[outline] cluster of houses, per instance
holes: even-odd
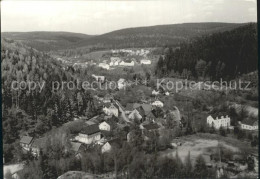
[[[103,62],[98,64],[99,67],[104,69],[108,70],[112,67],[121,66],[128,67],[132,67],[136,65],[137,64],[138,64],[135,58],[131,58],[131,59],[124,60],[119,57],[111,57],[110,60],[110,62],[103,61]],[[146,59],[141,59],[139,64],[149,65],[151,64],[151,60],[144,58]]]
[[[209,126],[213,126],[216,129],[220,129],[220,127],[228,128],[232,129],[235,127],[231,126],[231,120],[229,116],[228,115],[220,116],[211,115],[207,117],[207,123]],[[253,119],[246,119],[242,121],[239,121],[239,126],[242,130],[246,130],[253,131],[258,130],[258,121]]]
[[[134,55],[145,56],[150,53],[150,50],[146,49],[137,49],[135,50],[131,49],[114,49],[116,50],[111,50],[111,51],[113,54],[123,52],[123,53],[127,53],[131,55]]]
[[[126,135],[121,138],[116,137],[107,134],[115,130],[124,130],[130,123],[134,123],[136,120],[139,121],[139,127],[142,132],[142,136],[144,140],[148,140],[150,138],[150,134],[155,131],[159,131],[165,127],[158,121],[154,112],[154,108],[163,108],[163,103],[160,101],[155,101],[152,103],[129,103],[124,107],[116,100],[114,99],[112,95],[106,94],[103,98],[99,97],[95,98],[99,100],[103,107],[103,115],[99,121],[99,115],[85,121],[81,131],[76,136],[72,136],[70,140],[71,145],[69,151],[74,152],[75,157],[79,159],[82,158],[82,153],[86,152],[89,146],[99,146],[101,153],[110,153],[114,147],[118,148],[122,147],[122,141],[131,142],[135,137],[134,131],[129,131]],[[23,136],[20,141],[20,144],[24,151],[31,152],[35,157],[39,156],[40,150],[44,143],[43,139],[35,139],[29,136]],[[231,120],[229,116],[225,115],[217,116],[211,115],[207,117],[206,121],[208,125],[213,126],[219,130],[221,126],[231,128]],[[243,171],[247,168],[245,164],[240,162],[234,159],[234,161],[228,161],[220,167],[219,167],[217,172],[219,176],[223,175],[223,171],[229,170],[239,172]],[[245,120],[240,123],[241,129],[250,130],[258,130],[258,123],[253,121]],[[163,118],[166,120],[166,115],[169,114],[173,115],[177,122],[181,125],[181,118],[180,113],[177,107],[174,107],[174,110],[166,112]],[[214,156],[205,154],[203,157],[206,162],[206,166],[209,168],[215,167]],[[253,157],[255,164],[258,168],[258,158]],[[94,78],[103,80],[104,79],[95,75]],[[175,147],[182,144],[175,144],[177,145],[172,147]],[[123,119],[123,121],[118,119]]]
[[[116,144],[118,140],[116,140],[104,137],[104,132],[109,132],[117,128],[121,128],[122,129],[128,125],[138,119],[141,122],[140,129],[144,131],[157,130],[161,126],[154,122],[156,118],[153,113],[154,106],[163,106],[157,101],[151,104],[130,103],[123,107],[118,101],[113,99],[111,95],[107,94],[102,98],[98,98],[103,105],[103,111],[105,115],[101,121],[96,120],[97,116],[92,118],[85,122],[85,125],[81,131],[75,136],[71,140],[71,151],[75,152],[75,156],[79,157],[80,151],[83,151],[83,145],[98,144],[102,146],[101,148],[102,152],[106,152],[110,150],[112,145]],[[44,144],[44,139],[35,139],[29,136],[23,136],[20,141],[20,144],[24,151],[31,152],[35,157],[39,156],[40,150]],[[124,119],[124,123],[119,123],[114,119],[118,119],[119,115]],[[128,134],[128,139],[130,136]]]

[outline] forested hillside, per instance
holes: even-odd
[[[14,40],[19,41],[31,47],[41,51],[57,50],[61,49],[65,49],[72,46],[80,41],[93,37],[94,36],[79,33],[63,32],[54,32],[42,31],[38,31],[36,32],[3,32],[1,33],[2,37]]]
[[[56,81],[61,83],[61,81],[74,81],[78,78],[86,81],[89,76],[85,70],[79,70],[75,71],[71,69],[64,71],[61,65],[46,54],[25,46],[23,44],[8,40],[2,38],[1,43],[1,57],[2,63],[1,67],[2,73],[2,111],[3,133],[4,153],[7,161],[10,161],[15,154],[14,142],[19,141],[20,135],[28,133],[27,134],[38,137],[53,127],[56,127],[68,121],[73,120],[73,117],[80,115],[93,116],[98,111],[93,102],[93,99],[89,91],[78,89],[70,90],[66,88],[63,90],[52,90],[52,84]],[[34,82],[38,84],[46,83],[42,90],[38,87],[34,90],[29,90],[28,86],[24,88],[25,83]],[[16,81],[20,83],[20,82],[24,81],[22,86],[23,90],[16,90],[17,84],[12,87],[12,82]]]
[[[119,48],[142,47],[161,47],[167,45],[177,46],[181,43],[191,39],[191,38],[213,33],[216,32],[221,32],[233,29],[242,25],[243,24],[227,23],[185,23],[183,24],[159,25],[155,26],[131,28],[123,29],[111,32],[78,42],[75,46],[97,47],[102,48]]]
[[[253,23],[229,31],[215,34],[198,38],[190,43],[183,43],[180,48],[173,51],[172,48],[166,48],[164,52],[164,58],[161,56],[158,62],[156,70],[156,74],[160,76],[177,76],[187,78],[192,77],[197,78],[199,77],[205,79],[218,80],[221,78],[229,80],[235,78],[239,75],[246,74],[253,71],[256,71],[258,67],[257,56],[257,25]]]
[[[196,37],[217,32],[221,32],[234,29],[244,24],[228,23],[185,23],[183,24],[159,25],[155,26],[141,27],[122,29],[99,35],[94,36],[76,33],[64,32],[7,32],[1,33],[3,37],[8,38],[22,42],[31,47],[41,51],[51,51],[67,49],[84,48],[85,50],[94,49],[122,48],[141,47],[162,47],[165,45],[179,46],[180,43],[184,42]]]

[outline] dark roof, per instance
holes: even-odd
[[[133,110],[138,108],[141,107],[142,107],[145,113],[145,115],[146,115],[152,111],[152,105],[148,104],[133,103],[128,103],[126,106],[126,110],[129,111],[133,111]]]
[[[82,145],[81,143],[77,142],[71,142],[71,146],[73,151],[76,152],[78,152],[80,148]]]
[[[86,121],[85,123],[88,125],[92,125],[97,124],[95,122],[91,121]]]
[[[145,111],[142,106],[140,106],[137,108],[136,109],[142,117],[145,116]]]
[[[133,109],[135,109],[141,106],[141,104],[137,103],[133,103]]]
[[[254,119],[252,119],[248,118],[244,120],[240,123],[252,126],[257,125],[258,125],[258,121]]]
[[[152,112],[149,112],[146,116],[146,117],[151,118],[156,118]]]
[[[220,119],[222,115],[224,118],[228,115],[226,113],[220,112],[216,114],[212,114],[210,115],[214,118],[212,119],[216,119],[218,116],[218,119]]]
[[[108,107],[110,108],[116,108],[117,110],[117,108],[112,102],[110,106]]]
[[[29,144],[32,142],[33,138],[34,137],[27,136],[23,136],[20,141],[20,143]]]
[[[98,124],[92,124],[94,125],[90,125],[85,127],[84,128],[80,133],[89,135],[94,134],[100,132]]]
[[[158,124],[154,123],[149,123],[151,124],[146,124],[142,126],[147,130],[154,130],[159,128]]]
[[[152,110],[152,105],[148,104],[144,104],[140,105],[142,106],[144,110],[146,115],[150,113]]]
[[[106,103],[102,104],[105,105],[103,106],[109,108],[110,107],[110,103]]]

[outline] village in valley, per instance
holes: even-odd
[[[93,178],[114,179],[210,178],[258,178],[259,174],[258,157],[259,142],[258,113],[259,104],[258,83],[257,22],[229,23],[212,22],[188,23],[148,26],[147,21],[149,14],[145,12],[142,16],[144,23],[143,27],[134,27],[111,31],[102,29],[98,35],[59,31],[41,31],[19,32],[15,29],[1,33],[2,109],[3,153],[4,179],[82,179]],[[105,29],[112,21],[97,21],[100,17],[109,18],[116,12],[121,15],[121,9],[131,12],[130,17],[122,15],[129,24],[134,25],[135,8],[129,10],[124,5],[118,9],[110,7],[108,12],[92,15],[92,10],[99,11],[99,7],[107,7],[106,3],[100,1],[96,8],[91,9],[88,1],[85,2],[74,2],[80,6],[67,6],[83,12],[78,16],[72,18],[73,22],[84,14],[84,19],[78,20],[82,24],[77,29],[84,29],[87,33],[91,26],[93,16],[94,30],[98,30],[97,24],[102,23]],[[174,11],[168,8],[173,1],[163,1],[165,9],[169,11],[167,17]],[[158,18],[156,14],[149,22]],[[200,2],[192,2],[197,5],[202,6]],[[85,21],[91,24],[86,25]]]
[[[152,76],[146,84],[141,80],[132,82],[117,75],[116,89],[110,90],[89,89],[93,94],[93,102],[100,110],[97,115],[92,117],[82,116],[74,116],[73,120],[63,124],[60,128],[63,130],[68,129],[73,132],[66,136],[69,144],[63,149],[68,152],[72,152],[76,160],[81,161],[88,152],[90,153],[94,150],[104,156],[109,156],[118,155],[119,149],[123,150],[125,143],[136,145],[140,145],[146,153],[157,153],[162,156],[178,156],[184,163],[187,156],[190,156],[191,163],[195,163],[198,156],[202,156],[205,162],[206,167],[215,171],[214,176],[219,177],[225,176],[234,177],[238,175],[242,176],[246,171],[250,170],[252,176],[256,175],[258,171],[258,156],[257,151],[254,147],[257,145],[258,121],[251,117],[258,114],[245,107],[229,104],[230,106],[224,113],[213,108],[204,106],[202,111],[193,105],[194,97],[189,96],[190,92],[200,95],[199,93],[208,93],[208,95],[223,93],[223,90],[203,89],[203,82],[194,83],[191,89],[177,89],[177,86],[170,90],[166,90],[166,82],[179,80],[175,78],[169,78],[161,82],[158,89],[154,84],[151,86]],[[146,56],[151,52],[141,49],[136,51],[121,49],[123,50],[111,50],[111,54],[110,61],[105,60],[101,63],[97,64],[97,73],[102,74],[103,71],[106,74],[113,73],[111,68],[122,67],[126,67],[131,68],[137,64],[134,58],[130,63],[122,61],[118,54],[120,52],[138,55],[145,59],[140,60],[139,65],[143,65],[151,66],[152,62]],[[42,148],[47,143],[48,133],[41,138],[37,138],[26,135],[21,137],[20,142],[23,152],[27,153],[38,159],[40,155]],[[57,178],[61,179],[67,176],[82,175],[104,178],[109,178],[117,176],[125,177],[129,174],[125,170],[117,171],[113,166],[111,171],[105,174],[99,174],[79,172],[68,172]],[[112,79],[107,76],[91,74],[92,80],[97,82],[101,86],[105,83],[109,83]],[[234,123],[232,114],[232,110],[239,115],[247,116],[248,119]],[[76,69],[89,67],[76,63],[71,66]],[[243,152],[245,146],[247,147],[252,146],[252,149]],[[61,129],[56,129],[50,135],[54,135]],[[223,104],[222,108],[227,108],[227,104]],[[60,57],[56,60],[61,61],[62,57]],[[244,139],[248,135],[249,139]],[[230,91],[225,93],[233,93]]]

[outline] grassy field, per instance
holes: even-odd
[[[245,153],[257,152],[257,149],[253,148],[248,145],[248,143],[240,141],[236,139],[227,137],[223,137],[215,134],[210,134],[198,133],[198,134],[180,137],[177,141],[175,138],[173,142],[181,142],[182,144],[180,147],[179,145],[177,149],[169,149],[165,151],[161,152],[161,156],[164,156],[175,157],[177,151],[180,158],[184,161],[190,151],[191,160],[194,162],[197,156],[202,154],[206,154],[211,152],[217,149],[218,145],[218,143],[221,147],[231,151],[235,153],[242,153],[247,152]]]

